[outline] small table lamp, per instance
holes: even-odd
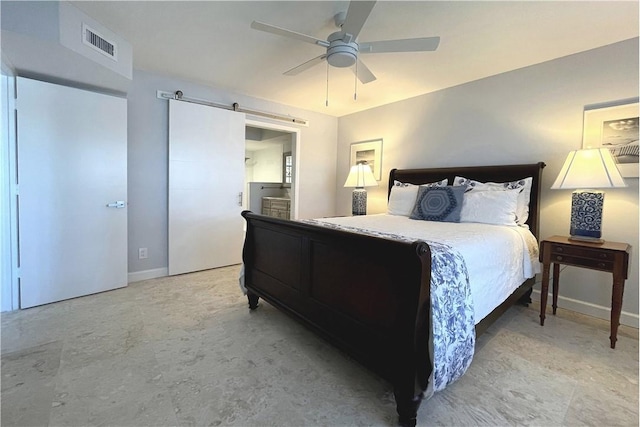
[[[609,150],[604,148],[586,149],[570,152],[558,176],[551,189],[575,189],[572,196],[570,231],[570,239],[594,242],[604,242],[601,238],[602,216],[604,197],[604,191],[591,190],[598,188],[614,188],[627,186],[624,181]]]
[[[373,186],[377,186],[378,184],[369,165],[365,162],[359,162],[359,163],[351,167],[349,174],[343,187],[355,187],[352,194],[352,215],[366,215],[367,198],[367,194],[364,187]]]

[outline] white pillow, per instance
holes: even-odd
[[[390,215],[396,215],[409,216],[415,204],[415,203],[419,186],[410,184],[400,185],[393,184],[395,185],[392,187],[388,203],[388,208],[387,213]]]
[[[416,202],[419,186],[413,184],[394,181],[388,203],[388,208],[387,213],[390,215],[395,215],[410,216]],[[438,182],[426,184],[421,184],[420,186],[447,186],[447,179]]]
[[[461,213],[460,214],[460,222],[470,222],[490,224],[510,226],[517,226],[516,217],[516,212],[518,201],[518,197],[521,192],[521,189],[510,189],[502,191],[482,190],[475,189],[464,194]]]
[[[493,182],[489,182],[485,183],[469,179],[464,177],[456,176],[454,179],[453,185],[467,185],[468,189],[467,192],[475,191],[479,190],[484,191],[507,190],[516,189],[520,190],[516,212],[516,221],[518,225],[525,226],[529,215],[529,207],[532,183],[532,177],[529,177],[515,181],[499,183]]]
[[[445,177],[443,180],[431,183],[420,184],[419,186],[422,187],[443,187],[448,185],[448,181]]]

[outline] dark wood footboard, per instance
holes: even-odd
[[[244,279],[248,294],[250,307],[255,308],[259,297],[299,319],[329,341],[393,384],[400,418],[406,424],[414,423],[421,398],[431,372],[428,350],[430,323],[430,285],[431,256],[428,244],[421,242],[407,243],[367,236],[258,215],[245,210],[242,214],[248,223],[243,256],[245,267]]]

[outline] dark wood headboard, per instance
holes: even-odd
[[[421,184],[435,182],[447,178],[450,186],[453,182],[454,177],[459,176],[483,182],[503,182],[519,180],[529,177],[533,178],[529,208],[529,216],[527,223],[532,233],[538,238],[541,182],[542,169],[547,165],[542,162],[532,164],[487,166],[455,167],[422,169],[392,169],[390,173],[388,195],[393,187],[394,180],[406,183]]]

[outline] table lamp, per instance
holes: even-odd
[[[558,176],[551,189],[574,189],[572,196],[570,231],[570,239],[602,243],[601,234],[604,192],[594,189],[627,187],[608,148],[596,148],[571,151],[568,156]]]
[[[378,184],[369,165],[365,160],[351,167],[349,174],[345,182],[344,187],[355,187],[352,194],[352,215],[366,215],[367,198],[367,194],[364,187],[373,186],[377,186]]]

